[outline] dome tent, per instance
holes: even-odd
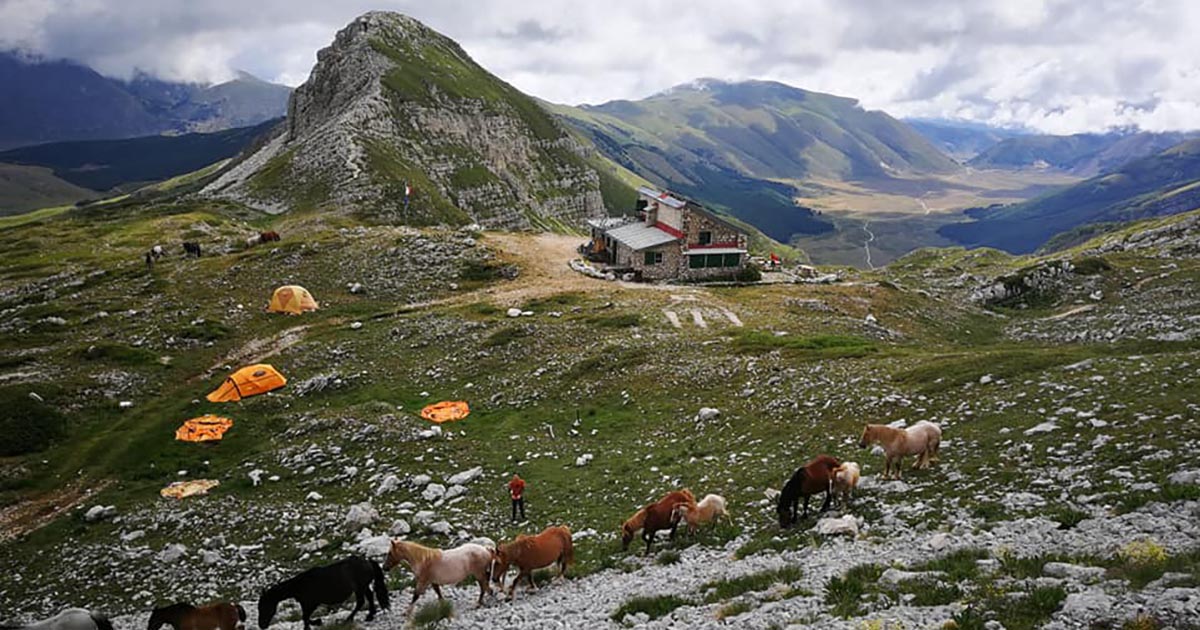
[[[318,310],[319,306],[308,290],[298,285],[285,285],[276,289],[267,308],[269,312],[299,314],[304,312]]]
[[[468,403],[464,401],[445,401],[433,404],[424,407],[419,414],[427,420],[440,424],[444,422],[452,421],[456,421],[466,417],[470,412]]]
[[[221,385],[206,397],[209,402],[227,402],[240,400],[243,398],[264,393],[282,387],[287,383],[286,378],[270,365],[266,364],[254,364],[240,369],[229,375]]]

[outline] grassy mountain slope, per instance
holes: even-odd
[[[1191,140],[1152,156],[1133,161],[1115,172],[1090,179],[1062,190],[1027,202],[1006,206],[967,211],[976,221],[948,225],[939,229],[939,234],[970,247],[989,246],[1019,253],[1032,252],[1056,234],[1088,224],[1116,221],[1120,222],[1188,211],[1200,206],[1200,140]]]
[[[127,139],[52,143],[0,152],[0,163],[43,167],[51,169],[56,177],[86,189],[104,191],[120,187],[131,187],[148,182],[163,180],[193,171],[235,155],[278,124],[280,120],[271,120],[259,125],[210,133],[195,133],[176,136],[150,136]]]
[[[73,203],[80,200],[96,196],[98,192],[78,186],[58,177],[49,168],[34,166],[25,166],[0,163],[0,216],[12,215],[47,207]]]
[[[1164,133],[1138,132],[1137,133],[1081,134],[1066,136],[1040,135],[1022,135],[1006,139],[983,151],[969,161],[969,165],[978,168],[1050,168],[1088,177],[1111,172],[1138,158],[1154,155],[1194,137],[1195,133],[1173,132]]]
[[[589,137],[600,151],[616,163],[661,186],[666,186],[723,209],[785,243],[794,234],[817,234],[831,230],[832,225],[792,202],[797,192],[792,185],[775,180],[817,177],[847,179],[887,177],[903,172],[949,172],[957,166],[910,128],[882,113],[865,111],[854,100],[796,89],[779,83],[755,81],[737,83],[703,80],[636,101],[616,101],[596,106],[554,106],[552,110]]]
[[[562,262],[574,239],[372,225],[330,213],[267,217],[232,203],[194,201],[68,211],[58,217],[0,231],[0,370],[6,423],[38,403],[66,419],[52,436],[5,429],[6,447],[17,434],[45,449],[0,459],[0,502],[12,540],[0,540],[0,571],[23,576],[0,589],[0,608],[15,617],[50,614],[69,600],[114,614],[142,613],[157,602],[197,596],[253,601],[270,581],[349,553],[359,535],[344,519],[351,505],[369,500],[380,516],[366,527],[383,534],[400,518],[415,527],[407,538],[440,547],[455,545],[459,531],[503,540],[561,522],[580,533],[572,579],[607,579],[634,596],[655,559],[622,552],[615,532],[622,519],[670,487],[725,495],[732,519],[698,538],[659,543],[679,553],[694,545],[798,568],[802,587],[772,592],[773,608],[803,603],[810,625],[858,627],[909,607],[930,617],[945,603],[852,599],[850,610],[838,606],[836,570],[813,562],[819,545],[876,554],[880,544],[926,529],[952,541],[1036,526],[1045,540],[1036,553],[979,542],[1001,572],[1022,561],[1040,568],[1063,538],[1151,502],[1161,503],[1135,516],[1140,526],[1198,497],[1195,488],[1167,481],[1170,474],[1197,467],[1195,423],[1183,422],[1195,403],[1200,349],[1186,318],[1200,311],[1200,261],[1193,255],[1130,251],[1101,255],[1109,267],[1067,276],[1065,292],[1028,309],[998,309],[1003,318],[963,299],[962,278],[1012,273],[1035,261],[988,250],[926,250],[876,273],[850,275],[854,283],[661,290],[624,286],[574,275]],[[832,544],[812,533],[815,518],[781,531],[762,491],[780,487],[798,465],[822,451],[860,462],[866,479],[848,510],[871,528],[866,535]],[[864,424],[929,418],[947,432],[939,462],[929,470],[904,472],[904,485],[878,481],[883,459],[853,446]],[[202,399],[233,366],[268,361],[289,376],[289,386],[270,394],[218,406]],[[1023,580],[986,581],[982,573],[956,577],[952,599],[982,615],[1028,588]],[[184,444],[171,439],[181,421],[208,411],[229,415],[236,424],[218,445]],[[262,312],[272,287],[300,282],[314,292],[323,310],[294,318]],[[438,482],[479,465],[483,474],[455,501],[428,501],[410,480],[426,473]],[[473,414],[424,440],[420,407],[444,398],[469,400]],[[138,255],[164,233],[201,241],[205,258],[170,257],[147,271]],[[530,482],[530,524],[509,524],[502,482],[516,470]],[[209,495],[177,501],[160,498],[159,489],[183,477],[221,480]],[[426,508],[451,525],[451,536],[432,534],[412,517]],[[275,228],[285,239],[271,247],[245,248],[244,235]],[[91,505],[115,505],[121,519],[87,522],[82,515]],[[406,601],[412,581],[400,569],[387,576],[397,601]],[[1178,529],[1156,542],[1173,558],[1184,552]],[[1087,562],[1109,563],[1114,543],[1097,541]],[[520,601],[559,596],[575,586],[556,585]],[[1090,312],[1061,319],[1081,298],[1095,305]],[[522,269],[516,280],[502,280],[496,269],[509,263]],[[174,543],[187,552],[169,563],[156,557]],[[697,422],[700,406],[719,407],[719,419]],[[386,629],[405,621],[395,610],[378,621]],[[493,603],[482,613],[496,616],[517,604]],[[1099,334],[1102,340],[1054,337],[1064,332]],[[504,315],[510,306],[534,313],[515,320]],[[673,327],[663,310],[679,314],[684,326]],[[449,589],[451,597],[473,597],[469,589]],[[1058,431],[1028,431],[1054,421]],[[390,474],[399,486],[379,492]]]

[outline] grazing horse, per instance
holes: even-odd
[[[708,494],[696,504],[694,510],[688,504],[682,504],[676,508],[678,515],[687,521],[689,534],[695,534],[701,525],[708,523],[715,524],[722,517],[728,517],[726,506],[726,500],[722,496],[714,494]]]
[[[831,480],[831,487],[834,492],[841,495],[843,506],[849,506],[853,491],[856,487],[860,478],[860,468],[856,462],[843,462],[838,468],[834,470]]]
[[[167,623],[176,630],[235,630],[247,617],[245,610],[238,604],[229,602],[220,602],[197,608],[187,603],[178,603],[164,607],[154,609],[150,617],[147,630],[157,630]]]
[[[266,231],[260,233],[259,238],[259,243],[276,242],[281,240],[280,235],[275,231]]]
[[[151,248],[150,253],[153,257],[156,260],[164,256],[165,252],[164,248],[160,245],[155,245]]]
[[[419,598],[430,585],[440,600],[444,598],[440,586],[457,584],[468,576],[473,576],[480,586],[478,605],[483,606],[484,596],[490,592],[488,574],[492,559],[492,552],[482,545],[469,543],[447,550],[425,547],[416,543],[399,540],[393,540],[384,565],[384,570],[389,570],[403,562],[409,565],[416,580],[413,597],[408,608],[410,613]]]
[[[829,508],[831,501],[831,483],[834,470],[840,466],[840,462],[835,458],[825,454],[819,455],[803,467],[797,470],[784,486],[778,498],[777,510],[780,526],[786,529],[797,521],[797,508],[800,498],[804,499],[803,513],[799,518],[807,518],[810,496],[824,492],[825,498],[819,511],[824,512]]]
[[[311,568],[296,576],[272,586],[263,593],[258,603],[258,626],[264,630],[270,625],[280,602],[286,599],[295,599],[300,603],[304,628],[308,630],[311,625],[320,625],[320,620],[313,620],[312,615],[321,604],[330,607],[338,606],[352,594],[356,596],[356,604],[346,621],[352,621],[356,613],[361,610],[365,601],[369,608],[367,620],[373,620],[376,611],[375,600],[384,610],[390,607],[384,575],[378,564],[359,556],[352,556],[329,565]]]
[[[68,608],[50,618],[26,625],[10,625],[0,626],[0,628],[18,630],[113,630],[113,624],[104,616],[82,608]]]
[[[186,241],[182,245],[186,256],[194,256],[200,259],[201,255],[201,247],[199,243]]]
[[[637,531],[641,530],[643,539],[646,543],[646,555],[650,554],[654,535],[661,530],[670,530],[670,540],[674,539],[676,528],[679,522],[679,516],[676,510],[680,505],[687,505],[690,510],[696,506],[695,496],[687,489],[670,492],[658,501],[639,510],[622,524],[622,550],[626,550]]]
[[[573,543],[570,530],[565,526],[551,526],[535,536],[519,535],[513,542],[500,545],[493,553],[490,571],[493,582],[498,583],[502,592],[509,565],[514,563],[520,571],[512,584],[509,593],[509,599],[515,599],[515,589],[523,578],[527,578],[530,588],[537,591],[533,578],[534,570],[557,564],[560,578],[565,578],[565,572],[568,566],[573,563]]]
[[[881,445],[885,453],[885,470],[882,478],[887,479],[894,463],[895,478],[900,480],[903,456],[912,455],[919,455],[912,468],[927,468],[937,457],[941,439],[941,430],[938,425],[927,421],[921,421],[906,429],[899,429],[877,424],[868,424],[864,429],[859,444],[862,449],[876,443]]]

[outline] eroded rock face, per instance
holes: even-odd
[[[584,148],[535,102],[477,66],[457,44],[406,15],[370,11],[340,31],[331,45],[321,51],[308,81],[293,91],[284,128],[252,155],[207,187],[203,193],[234,198],[269,212],[309,206],[356,211],[402,223],[476,223],[488,228],[525,228],[556,222],[574,223],[604,213],[598,174],[583,162]],[[405,184],[413,191],[405,204]]]

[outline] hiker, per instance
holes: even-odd
[[[509,490],[512,502],[512,521],[517,522],[518,507],[522,521],[526,520],[525,513],[525,507],[523,498],[523,494],[526,484],[524,480],[520,478],[515,472],[508,485]]]

